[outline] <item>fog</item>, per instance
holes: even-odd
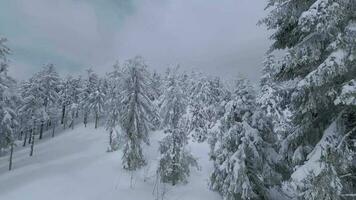
[[[260,0],[133,0],[129,1],[111,0],[105,1],[63,0],[59,1],[51,0],[3,0],[0,4],[0,34],[9,38],[9,45],[13,51],[11,58],[11,73],[18,78],[26,78],[30,74],[40,69],[42,65],[50,62],[54,63],[62,74],[82,73],[89,67],[102,74],[111,70],[111,65],[117,61],[122,62],[126,59],[138,55],[143,56],[154,70],[162,70],[171,65],[179,64],[183,68],[189,70],[193,68],[206,73],[230,78],[238,75],[247,77],[253,81],[257,81],[260,75],[261,62],[269,45],[268,34],[264,27],[257,26],[257,21],[264,16],[263,10],[265,2]]]

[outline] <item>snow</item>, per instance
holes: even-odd
[[[311,171],[316,177],[321,171],[323,166],[321,166],[320,161],[319,163],[323,151],[328,144],[330,144],[328,138],[335,136],[336,133],[337,135],[336,126],[336,122],[333,122],[325,131],[323,137],[315,147],[313,151],[308,155],[307,160],[303,165],[298,167],[295,172],[291,175],[292,180],[296,182],[298,184],[302,183],[303,179],[304,181],[310,173]]]
[[[300,88],[314,86],[320,86],[330,79],[346,72],[348,70],[347,69],[344,64],[344,58],[346,57],[347,53],[346,51],[342,49],[338,49],[330,54],[328,58],[315,69],[315,70],[311,72],[303,79],[298,83],[298,87]]]
[[[28,157],[29,149],[22,149],[14,153],[14,167],[12,171],[7,171],[8,157],[4,157],[0,158],[0,200],[46,199],[57,200],[99,200],[103,199],[108,200],[120,199],[127,200],[131,200],[156,199],[157,195],[153,195],[156,179],[156,167],[158,163],[159,154],[158,149],[158,141],[165,135],[160,131],[151,133],[151,145],[143,148],[148,161],[148,165],[142,169],[132,173],[123,169],[121,164],[122,152],[120,151],[110,153],[106,152],[108,141],[108,133],[102,128],[94,129],[92,123],[88,128],[78,127],[73,130],[68,130],[52,139],[36,144],[33,158]],[[221,199],[218,194],[209,190],[208,185],[208,179],[212,169],[212,165],[209,161],[208,154],[209,148],[207,144],[190,143],[192,153],[198,160],[201,170],[192,169],[188,184],[184,185],[170,186],[166,186],[166,191],[165,199],[170,200],[197,200],[201,199],[208,200],[216,200]]]
[[[356,32],[356,22],[355,21],[351,21],[347,27],[348,30]]]
[[[356,105],[356,79],[354,79],[350,81],[343,86],[342,89],[340,96],[334,101],[335,105],[341,104],[350,105]]]

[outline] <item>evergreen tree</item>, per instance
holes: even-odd
[[[159,151],[160,149],[161,156],[159,164],[158,173],[162,182],[167,183],[171,183],[173,186],[181,182],[186,183],[190,173],[190,166],[199,168],[196,160],[185,147],[188,143],[187,130],[183,125],[179,125],[175,128],[171,129],[166,129],[165,133],[168,135],[160,142],[160,146]]]
[[[87,100],[85,107],[87,108],[94,113],[95,119],[95,128],[98,128],[99,119],[103,112],[104,112],[105,100],[105,95],[102,90],[99,89],[92,93],[90,95]]]
[[[219,78],[205,77],[204,76],[196,82],[192,84],[191,93],[191,98],[190,107],[187,111],[191,113],[190,126],[190,130],[194,139],[199,142],[204,142],[208,138],[208,134],[209,130],[213,127],[217,120],[219,116],[219,106],[221,102],[225,99],[227,93],[224,87]]]
[[[344,91],[356,76],[356,62],[355,58],[356,52],[355,9],[356,5],[355,1],[343,0],[315,0],[302,2],[295,0],[269,0],[270,15],[261,21],[270,29],[274,29],[275,33],[270,37],[275,41],[270,50],[286,49],[286,55],[281,59],[280,67],[276,68],[276,72],[271,78],[279,85],[291,85],[284,89],[286,94],[283,98],[291,112],[292,128],[287,132],[286,137],[281,140],[281,152],[285,158],[285,162],[290,164],[292,170],[295,165],[313,162],[306,159],[315,154],[316,149],[320,148],[318,144],[323,144],[327,128],[331,126],[333,122],[338,121],[342,125],[336,132],[335,137],[340,143],[343,137],[349,142],[352,138],[348,133],[353,132],[354,120],[356,109],[349,100],[351,93]],[[349,181],[341,179],[342,188],[355,188]],[[308,186],[310,191],[313,187],[318,188],[317,181],[312,181]],[[354,157],[354,151],[347,151],[348,155],[342,158]],[[314,179],[318,179],[320,173],[313,173]],[[322,149],[321,156],[329,153]],[[302,165],[293,169],[297,170],[306,166]],[[299,162],[295,162],[295,157],[300,157]],[[329,173],[333,171],[328,169],[324,173]],[[336,177],[333,184],[337,185]],[[304,183],[295,183],[299,185]]]
[[[217,191],[222,195],[224,199],[230,200],[241,199],[266,199],[268,194],[268,187],[278,181],[278,174],[274,172],[272,166],[274,161],[273,156],[277,155],[273,148],[268,144],[267,135],[272,133],[265,130],[268,126],[261,112],[256,112],[255,97],[251,87],[245,80],[237,80],[232,100],[226,104],[225,114],[220,121],[219,131],[212,143],[212,147],[211,158],[214,162],[214,170],[210,178],[211,182],[210,185],[213,190]]]
[[[62,83],[60,93],[60,103],[62,106],[61,122],[65,128],[70,126],[73,128],[75,123],[75,119],[79,117],[79,110],[80,110],[79,106],[81,98],[82,88],[82,81],[80,77],[78,78],[73,78],[72,76],[68,76]]]
[[[11,155],[13,149],[15,138],[15,131],[18,124],[18,120],[15,101],[18,97],[15,93],[16,89],[16,84],[15,80],[10,77],[7,73],[8,69],[8,61],[7,57],[10,53],[10,49],[6,46],[5,42],[8,41],[4,38],[0,38],[0,153],[3,149],[7,149],[10,145],[11,149]],[[11,171],[11,164],[12,160],[10,160],[10,164],[9,168]]]
[[[266,116],[272,119],[273,128],[273,132],[277,134],[281,138],[285,138],[286,133],[291,129],[290,120],[291,114],[288,107],[289,103],[285,97],[291,92],[289,86],[294,84],[287,84],[281,85],[276,82],[274,77],[278,71],[280,64],[276,62],[275,56],[269,54],[263,64],[263,69],[262,71],[263,75],[260,81],[260,91],[258,96],[257,101],[262,110],[265,112]]]
[[[26,120],[27,119],[25,123],[26,129],[28,129],[30,134],[29,137],[29,143],[31,144],[31,148],[30,155],[31,157],[33,155],[35,135],[37,135],[37,126],[42,122],[48,120],[48,116],[44,108],[44,101],[40,93],[41,93],[41,88],[37,81],[36,81],[35,77],[31,77],[27,82],[22,83],[21,88],[21,96],[23,100],[23,102],[20,108],[19,109],[19,113],[26,116]]]
[[[125,140],[123,159],[123,168],[130,170],[135,170],[145,165],[146,163],[143,155],[141,146],[143,142],[149,144],[148,132],[155,127],[151,119],[158,118],[155,107],[152,103],[148,96],[152,90],[150,86],[150,79],[146,64],[144,62],[143,58],[139,57],[128,60],[124,65],[123,74],[123,84],[122,99],[120,105],[120,125],[124,133],[123,139]]]
[[[60,86],[60,79],[58,74],[55,69],[53,64],[47,64],[43,69],[43,70],[38,73],[34,78],[38,83],[39,89],[42,91],[38,94],[40,94],[43,101],[43,107],[46,117],[47,115],[47,121],[44,117],[40,122],[40,132],[39,139],[42,139],[44,129],[44,125],[47,123],[54,123],[56,122],[59,111],[58,105]]]
[[[161,108],[162,127],[166,128],[165,132],[167,135],[160,143],[160,149],[161,157],[158,172],[161,178],[161,181],[165,183],[171,183],[173,186],[180,182],[186,182],[190,172],[190,166],[197,166],[197,162],[189,152],[185,148],[188,142],[188,130],[185,123],[182,123],[182,116],[185,114],[187,105],[185,96],[182,91],[176,75],[178,69],[176,69],[174,73],[170,74],[165,86],[166,90],[163,95],[162,99]]]
[[[116,130],[117,127],[118,129],[119,123],[121,96],[122,86],[121,88],[122,69],[121,69],[119,64],[117,62],[114,66],[114,71],[108,74],[109,87],[108,90],[107,100],[106,107],[107,105],[108,114],[109,114],[106,120],[106,128],[109,132],[109,145],[108,150],[109,152],[118,150],[118,144],[119,146],[118,136],[119,136]]]
[[[162,122],[161,123],[161,127],[166,128],[166,127],[171,128],[176,128],[180,119],[184,114],[186,112],[187,104],[187,100],[181,88],[180,89],[179,81],[176,76],[177,72],[177,68],[174,73],[170,74],[167,80],[166,79],[165,88],[166,88],[163,94],[160,105],[161,105],[160,110]]]
[[[83,87],[81,94],[80,103],[80,107],[83,112],[83,121],[86,128],[88,121],[90,112],[89,103],[89,97],[93,95],[92,94],[98,90],[99,84],[99,78],[97,74],[93,72],[93,70],[92,69],[88,69],[87,72],[87,78],[88,79],[84,80]]]

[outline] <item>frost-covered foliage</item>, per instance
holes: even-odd
[[[0,153],[3,148],[6,148],[14,142],[15,138],[15,128],[18,126],[15,99],[18,98],[16,94],[16,84],[15,80],[10,77],[7,73],[8,67],[8,61],[7,57],[10,53],[10,49],[5,45],[6,39],[0,37]]]
[[[108,74],[108,93],[106,98],[107,102],[106,103],[108,114],[106,121],[106,128],[109,132],[109,145],[108,150],[109,152],[114,151],[116,151],[119,147],[119,143],[118,139],[119,135],[117,131],[117,129],[119,125],[120,108],[121,98],[121,94],[122,88],[120,83],[122,76],[122,70],[119,64],[117,62],[114,66],[114,71]]]
[[[62,111],[61,120],[63,123],[64,127],[69,127],[70,125],[73,129],[75,123],[75,119],[79,117],[79,107],[81,96],[80,97],[82,90],[82,82],[80,78],[74,78],[71,76],[67,76],[66,79],[62,81],[62,83],[60,91],[60,103]]]
[[[304,185],[299,187],[300,193],[298,196],[299,199],[308,200],[320,199],[331,200],[337,200],[342,199],[341,197],[343,185],[342,186],[341,180],[334,164],[336,164],[335,159],[330,157],[338,154],[327,154],[329,155],[322,156],[320,162],[320,166],[321,170],[317,175],[311,172],[305,180],[303,180]]]
[[[148,97],[152,90],[150,80],[149,72],[147,71],[147,67],[142,57],[136,57],[127,61],[126,62],[123,67],[123,84],[122,98],[120,108],[120,125],[124,133],[125,146],[124,146],[123,165],[125,169],[132,170],[138,169],[146,164],[142,151],[142,147],[141,146],[143,142],[149,145],[149,139],[148,135],[149,131],[155,128],[153,120],[158,118],[156,108],[149,97]]]
[[[57,119],[59,109],[58,104],[60,88],[60,78],[53,64],[48,64],[39,72],[35,75],[32,79],[37,88],[35,95],[37,95],[41,98],[43,105],[43,116],[39,119],[40,129],[39,137],[41,140],[44,129],[44,125],[49,122],[56,121]]]
[[[164,87],[163,81],[161,75],[157,72],[155,71],[152,76],[151,86],[153,89],[152,99],[155,101],[159,100],[159,99],[161,96],[163,92],[163,85]]]
[[[347,83],[342,87],[340,96],[333,102],[336,104],[352,105],[356,106],[356,80],[354,79]]]
[[[220,121],[219,129],[212,144],[212,148],[211,157],[214,162],[214,170],[210,178],[211,182],[210,186],[214,190],[218,191],[226,200],[245,199],[263,199],[267,198],[267,187],[276,183],[279,178],[279,174],[275,173],[271,166],[276,158],[276,153],[266,139],[261,136],[266,137],[271,134],[271,128],[267,129],[265,118],[262,113],[256,111],[256,105],[254,93],[251,86],[244,80],[238,80],[234,89],[232,100],[226,103],[225,114]]]
[[[292,177],[291,183],[300,186],[304,184],[302,179],[306,179],[305,174],[301,174],[302,169],[308,168],[315,169],[317,166],[309,167],[310,163],[320,159],[321,155],[334,154],[318,147],[325,143],[324,136],[328,133],[327,129],[335,120],[340,124],[334,135],[337,144],[346,139],[346,143],[352,143],[355,125],[354,120],[356,109],[353,103],[354,99],[353,83],[356,76],[356,44],[355,1],[349,0],[314,0],[310,1],[288,0],[269,0],[268,6],[270,13],[262,22],[275,31],[271,38],[275,41],[270,51],[284,49],[286,54],[277,64],[273,63],[273,74],[267,80],[280,87],[284,95],[281,100],[290,111],[291,126],[278,144],[285,163],[289,165],[289,170],[285,170],[284,177]],[[315,197],[311,194],[300,198],[315,199],[337,199],[356,190],[354,186],[349,179],[340,178],[341,174],[337,173],[332,181],[323,179],[318,173],[310,174],[309,181],[304,190],[318,193]],[[334,186],[328,186],[329,191],[334,191],[333,196],[327,196],[318,182],[331,181]],[[351,157],[355,158],[355,150],[344,150],[344,159]],[[351,169],[354,164],[348,162],[345,173],[352,173]],[[340,180],[342,191],[335,191],[338,186],[337,180]],[[322,173],[329,173],[333,171],[331,168]],[[296,176],[301,177],[296,181]]]
[[[178,69],[173,73],[169,74],[165,84],[165,90],[162,96],[160,104],[161,123],[162,123],[161,127],[175,128],[177,127],[181,117],[185,114],[187,106],[187,99],[182,90],[179,81],[176,74],[178,73]]]
[[[27,127],[32,129],[40,126],[39,138],[41,139],[44,130],[44,126],[47,122],[56,121],[57,119],[57,113],[59,112],[58,105],[60,85],[60,81],[59,76],[55,70],[53,65],[50,64],[44,67],[43,70],[37,73],[27,81],[21,85],[21,95],[23,99],[23,102],[20,107],[19,112],[27,116],[26,121]]]
[[[190,166],[197,166],[197,162],[186,148],[188,141],[189,130],[186,124],[186,121],[183,117],[186,111],[187,105],[187,100],[181,88],[181,85],[176,75],[178,69],[175,69],[174,73],[170,73],[166,81],[165,90],[162,97],[161,108],[162,127],[166,128],[165,132],[167,135],[160,143],[160,150],[161,156],[158,171],[162,182],[174,185],[180,182],[186,182],[190,172]]]
[[[168,135],[160,142],[160,149],[161,156],[159,164],[158,172],[160,176],[162,182],[167,183],[171,183],[173,186],[181,182],[186,183],[190,173],[190,167],[198,167],[198,164],[196,160],[187,149],[186,146],[188,142],[188,136],[187,138],[188,133],[186,128],[184,128],[184,125],[178,125],[176,128],[168,129],[164,132]]]
[[[99,88],[99,82],[100,80],[97,74],[93,72],[93,70],[92,69],[88,69],[87,72],[87,77],[84,81],[82,91],[80,95],[81,96],[80,101],[80,106],[83,112],[83,121],[86,127],[89,119],[90,111],[91,111],[89,105],[89,99],[95,91],[96,92]]]
[[[262,110],[265,112],[266,116],[272,119],[273,131],[280,137],[284,137],[286,133],[290,128],[290,116],[291,114],[288,107],[288,103],[285,98],[290,92],[290,89],[287,89],[288,85],[281,85],[277,83],[274,79],[278,71],[279,65],[273,55],[268,55],[266,59],[263,64],[263,75],[260,81],[260,91],[257,98],[257,101]]]
[[[98,88],[95,92],[91,93],[88,98],[85,107],[86,107],[90,110],[89,111],[93,112],[95,116],[95,128],[98,128],[99,119],[100,115],[104,112],[105,100],[105,93],[100,89],[102,88]]]
[[[213,127],[219,117],[219,110],[221,102],[224,101],[228,93],[225,87],[222,83],[220,79],[216,77],[206,77],[200,74],[200,78],[196,81],[192,83],[190,95],[190,99],[191,99],[188,110],[190,118],[189,121],[190,126],[190,130],[194,139],[199,142],[204,142],[208,137],[209,130]]]

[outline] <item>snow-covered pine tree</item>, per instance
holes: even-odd
[[[272,120],[273,128],[273,132],[278,135],[279,138],[285,138],[286,133],[290,130],[290,116],[291,114],[288,107],[289,103],[285,97],[290,93],[290,91],[293,87],[293,84],[288,84],[280,85],[275,81],[275,77],[278,72],[279,68],[281,67],[279,63],[278,64],[274,55],[268,54],[263,64],[262,76],[260,82],[260,91],[257,98],[257,102],[266,115],[268,117]],[[290,89],[289,86],[292,86]]]
[[[340,178],[338,174],[337,167],[335,167],[338,158],[334,157],[338,154],[330,152],[335,147],[327,147],[325,154],[321,156],[319,163],[321,170],[316,176],[312,171],[305,180],[303,180],[304,184],[302,188],[298,188],[300,191],[298,198],[302,200],[313,200],[317,199],[330,200],[340,200],[342,199],[341,195],[343,190],[343,186]]]
[[[36,80],[36,75],[27,81],[22,83],[20,90],[21,91],[21,95],[23,102],[19,109],[19,114],[26,116],[26,120],[24,123],[26,128],[29,132],[29,142],[31,146],[30,156],[34,155],[33,154],[35,137],[33,137],[39,133],[37,133],[38,125],[43,121],[48,120],[48,116],[44,108],[44,102],[40,85]]]
[[[149,144],[148,132],[154,128],[154,125],[151,119],[159,118],[156,108],[149,98],[148,96],[151,92],[149,72],[147,70],[147,66],[142,57],[136,57],[127,61],[126,61],[123,67],[123,82],[122,99],[120,105],[120,125],[124,133],[123,139],[125,140],[123,159],[123,168],[130,170],[135,170],[145,165],[146,163],[143,155],[141,146],[143,142]]]
[[[161,90],[163,90],[162,85],[163,87],[162,79],[159,73],[155,71],[154,71],[152,76],[151,87],[153,88],[153,92],[154,92],[152,96],[154,101],[158,101],[160,97],[161,96],[163,91]]]
[[[80,103],[80,108],[83,112],[83,122],[86,128],[87,125],[90,112],[90,108],[87,106],[89,105],[88,102],[89,98],[92,93],[96,92],[99,86],[99,78],[97,74],[91,69],[88,69],[87,72],[87,78],[88,79],[84,80],[83,87],[81,94]]]
[[[266,127],[263,116],[257,115],[261,113],[254,114],[256,105],[254,93],[251,86],[244,80],[238,80],[234,89],[232,100],[226,104],[225,114],[220,121],[219,132],[216,136],[215,142],[212,146],[211,158],[214,162],[214,170],[210,178],[210,185],[212,189],[220,193],[225,200],[246,199],[266,199],[268,195],[267,187],[274,182],[268,179],[276,175],[270,165],[273,161],[273,157],[277,155],[266,141],[263,134],[259,129],[266,131]]]
[[[57,119],[59,111],[58,100],[59,100],[60,82],[60,78],[53,64],[49,64],[44,67],[42,71],[35,75],[35,81],[38,82],[38,86],[40,87],[40,94],[43,101],[43,107],[46,117],[47,115],[47,120],[43,118],[40,122],[40,128],[39,139],[42,139],[44,130],[44,127],[46,123],[55,123]]]
[[[159,149],[161,154],[158,171],[156,172],[160,175],[160,180],[165,183],[171,183],[173,186],[181,182],[186,183],[190,173],[190,167],[197,167],[198,169],[198,164],[196,160],[186,148],[188,141],[188,131],[185,124],[181,124],[174,128],[166,129],[165,132],[167,135],[160,143]]]
[[[197,81],[192,84],[190,98],[191,99],[190,106],[188,110],[191,114],[190,125],[190,130],[194,139],[199,142],[203,142],[207,139],[208,135],[208,130],[214,126],[219,115],[219,106],[221,102],[225,99],[226,91],[224,87],[219,78],[215,77],[209,77],[201,76],[201,78]]]
[[[6,45],[6,39],[0,37],[0,155],[4,148],[5,149],[11,146],[9,169],[10,171],[12,167],[12,155],[14,146],[15,136],[16,135],[15,131],[18,124],[18,119],[16,109],[15,99],[19,97],[15,94],[16,88],[16,84],[15,80],[10,77],[7,73],[8,67],[8,61],[7,57],[10,53],[10,49]]]
[[[187,99],[182,90],[180,86],[179,81],[177,77],[178,69],[176,69],[173,73],[169,75],[164,86],[165,90],[161,99],[160,108],[161,120],[162,118],[161,127],[164,128],[176,128],[178,125],[180,119],[186,111],[187,105]]]
[[[81,79],[80,77],[76,78],[71,77],[73,76],[69,76],[67,77],[66,77],[62,84],[60,94],[60,100],[62,107],[62,112],[61,121],[63,122],[63,126],[66,127],[70,127],[74,128],[75,123],[75,119],[79,117],[79,105],[81,96],[82,88],[82,84]]]
[[[116,151],[119,147],[119,145],[117,129],[119,126],[120,109],[122,85],[121,82],[122,74],[122,70],[118,62],[113,66],[115,71],[108,73],[108,94],[106,98],[107,100],[106,105],[108,112],[108,116],[106,119],[106,128],[109,132],[109,143],[108,152]]]
[[[193,101],[190,104],[188,112],[191,113],[189,123],[190,132],[192,132],[192,136],[196,142],[203,142],[207,139],[208,135],[208,131],[210,123],[211,118],[209,118],[208,113],[208,109],[201,102],[197,102]]]
[[[99,86],[98,88],[95,92],[91,93],[87,100],[85,107],[89,109],[92,113],[93,112],[95,119],[95,128],[98,128],[100,116],[102,115],[104,111],[105,101],[105,94],[101,89]]]
[[[342,103],[344,86],[356,77],[356,25],[355,12],[356,2],[352,0],[314,0],[301,2],[297,0],[270,0],[267,6],[271,9],[270,15],[261,21],[270,29],[274,29],[275,33],[271,36],[274,41],[271,51],[278,49],[286,49],[286,53],[281,62],[281,66],[273,77],[277,84],[283,85],[289,82],[294,82],[293,92],[284,97],[292,113],[292,130],[287,133],[281,144],[281,152],[286,158],[286,162],[291,163],[291,167],[297,164],[304,163],[305,159],[315,156],[315,151],[326,141],[322,139],[333,122],[341,120],[341,125],[336,132],[335,137],[340,140],[351,131],[344,128],[345,124],[351,124],[356,112],[356,107]],[[304,152],[300,162],[292,162],[299,152]],[[340,179],[344,189],[356,186],[350,186],[350,182]],[[319,171],[313,167],[313,176],[318,177]],[[299,171],[306,165],[301,165],[294,170]],[[308,157],[309,149],[314,149]],[[348,157],[356,154],[352,151]],[[353,137],[346,137],[348,141]],[[309,159],[307,163],[313,162]],[[321,150],[323,155],[325,150]]]
[[[161,127],[166,128],[165,132],[167,135],[160,143],[160,150],[161,156],[158,170],[157,172],[160,176],[162,182],[174,185],[180,182],[186,182],[189,175],[191,166],[197,166],[197,162],[187,149],[185,147],[188,142],[189,129],[183,121],[182,123],[182,118],[186,111],[187,104],[187,100],[180,86],[177,76],[177,72],[178,68],[175,68],[174,72],[169,75],[166,81],[165,87],[166,89],[163,94],[161,105],[161,112],[162,123]]]

